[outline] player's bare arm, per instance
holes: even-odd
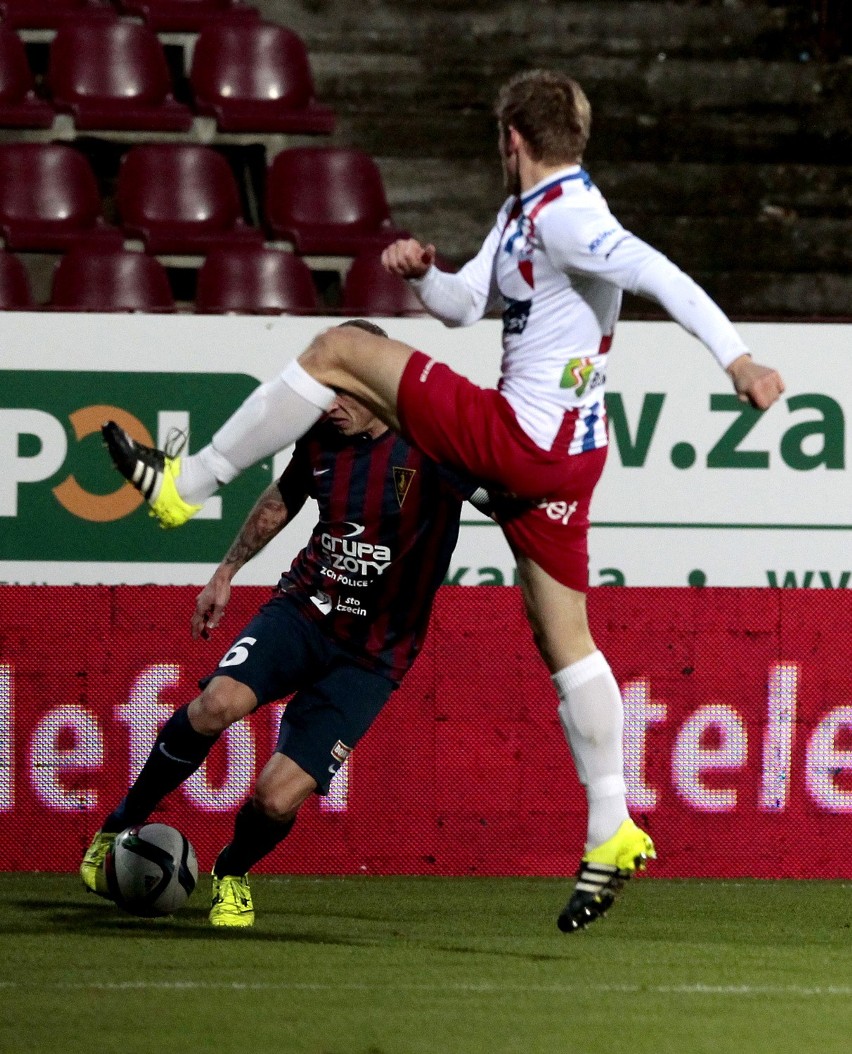
[[[384,250],[381,257],[382,263],[386,270],[403,278],[422,278],[434,262],[436,250],[434,245],[430,244],[424,247],[417,239],[398,239]]]
[[[727,371],[733,381],[735,389],[740,400],[748,403],[760,410],[766,410],[776,401],[785,390],[784,382],[777,370],[762,365],[753,361],[750,355],[746,354],[737,358],[728,366]]]
[[[230,598],[232,580],[237,571],[266,546],[283,528],[292,517],[288,506],[282,499],[277,483],[273,483],[262,494],[256,503],[222,561],[198,597],[191,621],[192,639],[208,639],[210,631],[218,625]]]

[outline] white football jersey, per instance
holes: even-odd
[[[571,438],[568,453],[578,453],[607,444],[604,398],[608,357],[624,289],[658,300],[679,323],[705,343],[724,367],[747,350],[724,314],[697,285],[664,256],[622,227],[585,171],[578,165],[555,173],[518,198],[512,196],[504,204],[479,253],[454,276],[431,268],[425,277],[412,283],[428,311],[449,325],[469,325],[497,305],[503,309],[503,351],[500,386],[526,433],[542,448],[550,450],[568,412]]]

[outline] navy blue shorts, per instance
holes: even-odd
[[[317,781],[317,793],[327,795],[331,779],[383,707],[397,685],[383,675],[357,665],[353,657],[322,632],[319,624],[305,617],[286,595],[275,595],[242,630],[213,673],[198,683],[203,690],[214,677],[225,675],[251,688],[260,705],[291,696],[281,722],[276,750],[293,760]]]

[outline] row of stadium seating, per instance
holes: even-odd
[[[15,28],[28,29],[53,29],[68,20],[93,11],[112,11],[141,18],[155,31],[196,31],[225,14],[250,18],[259,17],[256,9],[238,0],[115,0],[114,4],[106,0],[0,0],[0,19]]]
[[[283,242],[301,254],[351,257],[367,249],[377,249],[407,233],[393,226],[379,169],[369,155],[349,147],[293,147],[277,153],[266,174],[264,229],[250,225],[244,217],[237,182],[226,158],[213,147],[198,144],[172,143],[136,144],[126,152],[119,166],[115,202],[119,226],[106,222],[96,176],[85,155],[70,145],[55,143],[13,143],[0,146],[0,232],[8,248],[24,251],[63,251],[79,239],[93,237],[109,241],[136,240],[152,254],[202,254],[221,244],[262,244],[266,241]]]
[[[166,269],[156,257],[115,245],[82,241],[60,257],[55,267],[49,304],[40,306],[34,302],[26,267],[13,252],[0,251],[0,310],[33,310],[42,306],[63,311],[168,312],[178,309]],[[286,251],[262,247],[214,248],[200,265],[193,310],[200,313],[299,314],[329,314],[329,307],[321,302],[311,271],[303,259]],[[356,256],[346,273],[339,310],[348,315],[400,316],[421,314],[421,305],[405,281],[386,273],[375,250]]]
[[[7,128],[0,151],[0,310],[167,311],[397,315],[421,313],[421,306],[407,284],[386,274],[379,263],[380,248],[406,232],[393,225],[379,168],[368,154],[349,147],[297,145],[282,149],[289,136],[325,136],[334,129],[334,110],[317,102],[306,47],[296,32],[262,19],[255,9],[227,0],[179,0],[139,4],[76,0],[41,5],[34,0],[0,0],[0,128]],[[180,69],[165,44],[172,28],[182,29]],[[42,34],[19,27],[51,27]]]
[[[163,46],[151,27],[109,14],[83,17],[60,24],[50,45],[48,66],[43,84],[37,85],[21,36],[8,26],[0,26],[0,126],[19,128],[52,128],[58,114],[70,115],[76,131],[112,130],[188,133],[197,118],[214,118],[219,132],[324,135],[334,130],[335,112],[317,101],[306,48],[300,37],[288,28],[256,19],[219,18],[202,30],[195,41],[188,81],[190,103],[178,102]]]

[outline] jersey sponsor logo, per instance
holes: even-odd
[[[563,525],[567,525],[570,519],[577,507],[578,501],[569,502],[562,500],[551,501],[543,500],[537,504],[537,508],[544,510],[549,519],[560,522]]]
[[[356,537],[363,533],[365,529],[364,525],[357,524],[350,521],[343,521],[346,525],[352,528],[351,532],[343,536],[344,537],[349,538]]]
[[[606,377],[605,371],[597,368],[593,359],[588,357],[572,358],[565,366],[560,382],[560,389],[573,388],[575,395],[579,398],[605,383]]]
[[[341,571],[368,577],[372,574],[381,575],[391,562],[391,552],[389,546],[358,541],[351,535],[340,538],[326,531],[319,538],[326,560],[326,565],[336,571]]]
[[[338,598],[335,608],[336,611],[363,617],[367,617],[367,610],[362,606],[361,602],[357,597],[349,596]]]
[[[392,470],[395,490],[397,499],[401,508],[412,483],[417,470],[415,469],[394,466]]]
[[[504,334],[520,334],[525,331],[532,305],[532,300],[519,300],[503,296],[504,308],[502,315],[503,330]]]
[[[588,245],[588,250],[591,254],[595,254],[599,250],[601,246],[609,237],[617,232],[618,228],[612,227],[598,234]]]
[[[433,367],[437,361],[433,359],[429,359],[420,374],[418,379],[420,383],[425,383]]]
[[[323,469],[313,469],[313,476],[317,477],[318,476],[323,475],[329,472],[331,468],[327,468]]]
[[[332,569],[328,567],[320,567],[320,574],[343,586],[354,588],[365,588],[369,583],[369,579],[362,579],[352,578],[344,574],[338,574]]]

